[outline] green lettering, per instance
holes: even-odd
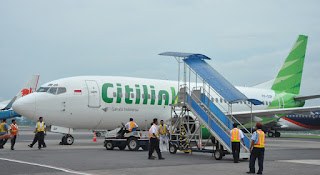
[[[105,83],[104,85],[103,83],[102,90],[102,98],[104,102],[108,103],[112,103],[113,102],[113,98],[109,98],[107,94],[107,91],[109,87],[113,87],[113,84],[109,83]]]
[[[151,105],[154,105],[155,103],[155,93],[154,86],[152,85],[150,86],[151,90]]]
[[[158,105],[162,105],[162,100],[164,94],[165,96],[165,105],[168,105],[169,103],[169,93],[168,92],[164,90],[160,90],[159,93],[160,99],[159,97],[158,104]]]
[[[132,100],[130,100],[130,96],[132,91],[133,93],[133,88],[130,88],[129,85],[126,85],[125,88],[125,92],[129,95],[125,98],[125,102],[128,104],[132,104]]]
[[[173,104],[177,103],[175,102],[179,100],[177,100],[178,96],[178,92],[176,95],[175,90],[175,88],[173,87],[171,87],[172,97],[172,104]]]
[[[141,93],[140,95],[140,89],[139,85],[136,84],[135,86],[136,88],[136,99],[135,104],[139,104],[140,102]]]
[[[144,97],[143,104],[147,104],[148,100],[148,90],[146,85],[143,85]]]
[[[116,103],[121,103],[121,99],[123,94],[122,95],[122,91],[121,84],[119,83],[117,83],[117,99]],[[121,94],[121,98],[120,96]]]

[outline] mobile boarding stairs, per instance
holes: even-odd
[[[247,101],[252,111],[252,105],[259,105],[263,103],[255,99],[249,99],[237,89],[205,61],[211,59],[201,54],[166,52],[159,55],[170,56],[174,56],[179,64],[178,70],[180,71],[180,64],[184,64],[183,75],[183,84],[180,85],[180,72],[178,73],[179,80],[178,89],[179,87],[178,100],[175,104],[172,104],[172,109],[176,122],[176,129],[181,127],[180,134],[180,138],[176,142],[172,141],[170,147],[170,153],[174,146],[185,152],[196,151],[207,152],[214,153],[214,157],[219,160],[226,154],[232,153],[231,140],[231,136],[230,132],[233,127],[233,123],[237,123],[245,132],[244,138],[245,146],[241,141],[240,154],[240,158],[246,159],[249,158],[250,152],[249,150],[251,133],[234,117],[232,115],[232,104],[242,101]],[[203,125],[215,139],[213,150],[209,151],[202,146],[202,140],[201,129]],[[190,126],[189,120],[185,120],[186,116],[188,116],[190,111],[196,119],[200,123],[200,127],[192,133],[188,127]],[[216,97],[218,97],[229,105],[227,111],[218,101]],[[191,82],[192,76],[193,74],[196,82]],[[191,143],[194,142],[198,144],[194,144],[196,148],[193,148]]]

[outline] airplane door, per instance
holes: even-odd
[[[98,85],[96,81],[92,80],[88,80],[84,81],[86,82],[88,89],[88,107],[95,108],[99,108],[101,106],[100,103],[100,93]]]

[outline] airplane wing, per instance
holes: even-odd
[[[264,117],[268,118],[268,116],[272,118],[274,117],[274,115],[286,114],[295,113],[303,113],[307,112],[318,111],[320,110],[320,106],[313,106],[311,107],[305,107],[287,108],[278,109],[260,110],[256,110],[252,111],[252,116]],[[244,111],[240,112],[233,112],[232,115],[238,119],[245,118],[251,118],[251,112],[249,111]]]
[[[22,89],[18,92],[16,96],[15,96],[4,105],[6,107],[0,108],[2,110],[7,110],[11,108],[13,103],[18,99],[33,92],[35,92],[37,87],[40,75],[33,75],[27,82]]]
[[[294,100],[299,101],[303,101],[313,99],[320,98],[320,95],[310,95],[308,96],[302,96],[294,97]]]

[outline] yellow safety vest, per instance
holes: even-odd
[[[37,131],[40,132],[44,131],[44,122],[41,123],[43,125],[41,126],[40,126],[40,122],[37,123],[38,127]]]
[[[259,137],[259,138],[258,142],[254,145],[254,147],[259,148],[264,148],[265,144],[265,134],[262,130],[258,130],[256,131]]]
[[[232,128],[231,137],[231,142],[240,142],[240,133],[239,129],[235,128],[233,130]]]
[[[129,126],[128,131],[132,131],[132,129],[136,127],[134,122],[129,122],[130,125]]]
[[[166,134],[167,132],[165,123],[162,127],[162,125],[160,125],[160,134]]]
[[[4,128],[5,123],[1,123],[0,128],[0,132],[6,132],[6,130]]]
[[[10,134],[15,135],[16,135],[18,131],[17,127],[18,127],[16,123],[15,125],[13,124],[10,125],[11,129]]]

